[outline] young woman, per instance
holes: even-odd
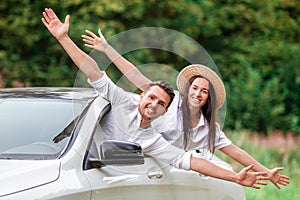
[[[217,149],[229,156],[244,166],[254,164],[253,170],[266,172],[272,183],[280,190],[280,185],[285,186],[289,185],[289,177],[278,173],[284,169],[279,167],[269,169],[258,162],[250,155],[246,152],[232,143],[220,129],[220,126],[216,123],[215,118],[216,110],[222,106],[226,97],[225,87],[221,79],[214,71],[203,65],[191,65],[184,68],[179,74],[177,78],[177,85],[179,92],[177,92],[173,101],[165,117],[167,118],[166,123],[159,123],[160,119],[153,125],[157,131],[161,133],[166,140],[173,144],[186,150],[194,150],[206,148],[213,152]],[[106,54],[126,77],[139,88],[143,91],[151,81],[144,76],[135,66],[123,57],[113,48],[107,42],[99,29],[99,37],[92,32],[87,30],[87,35],[82,36],[86,46],[102,52]]]

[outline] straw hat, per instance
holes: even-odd
[[[198,75],[202,76],[210,81],[210,82],[214,88],[216,97],[216,102],[217,108],[221,108],[225,101],[226,97],[226,93],[224,85],[222,80],[221,79],[214,71],[207,67],[203,65],[198,64],[194,64],[186,67],[180,72],[177,78],[177,87],[181,95],[184,95],[185,88],[189,81],[192,77]]]

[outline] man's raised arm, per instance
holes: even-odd
[[[49,31],[58,41],[76,65],[91,81],[95,81],[101,78],[103,74],[103,73],[99,68],[97,64],[94,59],[93,59],[79,48],[71,39],[68,34],[70,16],[68,15],[66,16],[65,21],[64,23],[61,22],[52,9],[46,8],[44,12],[43,11],[43,16],[42,21]]]

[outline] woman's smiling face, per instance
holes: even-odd
[[[209,96],[209,82],[205,78],[199,77],[192,82],[192,83],[188,91],[188,99],[189,107],[191,108],[195,108],[195,107],[199,109],[200,108],[206,103]]]

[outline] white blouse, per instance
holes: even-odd
[[[167,112],[160,118],[153,121],[152,124],[156,131],[162,134],[163,137],[172,144],[180,148],[184,149],[183,142],[183,134],[184,136],[183,127],[182,108],[181,108],[183,96],[179,94],[179,92],[175,90],[175,97]],[[208,149],[208,138],[209,126],[207,121],[201,113],[201,116],[198,125],[194,128],[192,132],[193,134],[187,146],[187,150]],[[220,129],[219,123],[216,123],[216,132],[215,145],[215,149],[220,149],[229,145],[232,143]]]

